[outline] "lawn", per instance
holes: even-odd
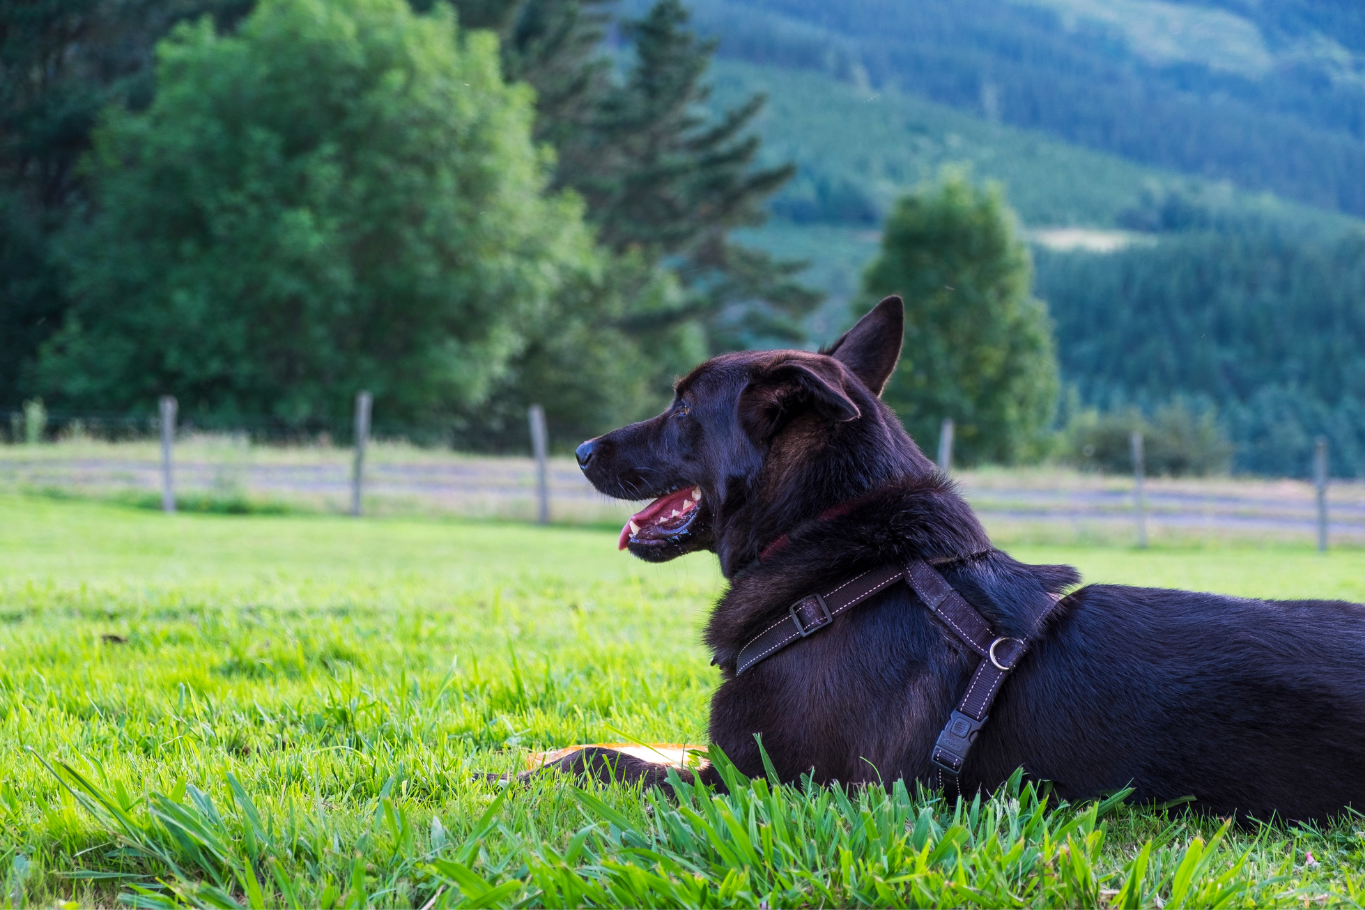
[[[54,903],[230,906],[777,905],[1356,905],[1365,900],[1365,833],[1358,819],[1323,831],[1277,828],[1221,831],[1220,820],[1112,803],[1061,806],[1025,786],[964,807],[915,791],[776,788],[759,779],[725,797],[684,788],[678,805],[622,787],[580,790],[563,780],[504,790],[470,780],[470,772],[517,769],[532,749],[621,738],[703,743],[708,698],[717,676],[699,642],[699,628],[722,583],[708,555],[652,567],[615,552],[614,531],[433,519],[354,520],[322,514],[273,516],[165,515],[108,504],[0,495],[0,905]],[[1088,578],[1278,596],[1365,597],[1365,551],[1341,549],[1323,558],[1305,548],[1226,546],[1201,550],[1014,548],[1024,560],[1075,563]]]

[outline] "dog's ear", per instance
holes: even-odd
[[[876,395],[880,395],[900,357],[904,333],[904,307],[901,297],[892,295],[885,298],[839,339],[822,352],[840,361]]]
[[[843,422],[859,418],[861,411],[844,390],[842,371],[836,364],[788,360],[777,363],[751,379],[740,398],[740,415],[742,423],[754,439],[767,441],[791,418],[810,409],[834,422]]]

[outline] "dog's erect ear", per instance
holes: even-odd
[[[837,341],[822,352],[840,361],[876,395],[880,395],[900,357],[904,333],[904,307],[901,297],[892,295],[885,298]]]
[[[769,440],[789,419],[804,411],[812,410],[834,422],[844,422],[858,418],[861,412],[844,390],[842,371],[835,364],[789,360],[777,364],[750,380],[740,399],[740,416],[744,425],[755,439]]]

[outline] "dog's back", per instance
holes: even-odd
[[[981,776],[993,779],[1021,765],[1038,777],[1053,780],[1064,795],[1090,796],[1131,784],[1135,798],[1162,801],[1192,795],[1205,811],[1298,819],[1325,818],[1350,805],[1365,806],[1365,606],[1337,601],[1263,601],[1181,591],[1098,585],[1073,593],[1067,608],[1003,691],[982,748]]]

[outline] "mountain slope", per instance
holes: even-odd
[[[744,234],[746,241],[787,257],[811,260],[808,278],[835,298],[810,325],[817,337],[835,329],[845,317],[847,301],[856,293],[863,265],[875,254],[880,220],[896,197],[937,176],[944,166],[968,168],[974,179],[999,181],[1025,225],[1031,228],[1066,225],[1110,229],[1146,225],[1149,207],[1171,194],[1209,199],[1230,210],[1295,225],[1340,228],[1354,219],[1141,165],[1057,141],[1041,133],[1005,126],[911,95],[862,87],[824,74],[720,60],[712,68],[715,107],[732,107],[756,92],[768,94],[768,104],[757,123],[769,161],[794,161],[798,176],[774,199],[770,224]]]
[[[1365,67],[1365,27],[1345,4],[1297,1],[1298,19],[1279,4],[1226,1],[1218,8],[1153,0],[914,0],[692,0],[698,29],[719,35],[722,57],[790,69],[824,73],[856,85],[895,89],[1014,126],[1041,131],[1063,141],[1171,171],[1217,179],[1325,208],[1365,215],[1365,211]]]

